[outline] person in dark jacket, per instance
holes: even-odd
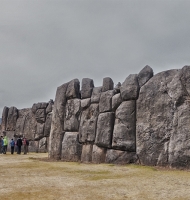
[[[3,154],[3,148],[4,144],[3,140],[3,136],[1,136],[0,139],[0,154]]]
[[[14,154],[15,143],[13,139],[12,138],[10,142],[11,150],[11,154]]]
[[[20,136],[17,140],[17,154],[21,154],[21,152],[22,140]]]

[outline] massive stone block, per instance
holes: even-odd
[[[91,103],[99,103],[100,98],[102,89],[102,87],[94,87],[92,93],[91,99]]]
[[[68,100],[66,104],[65,114],[64,125],[64,131],[69,131],[74,132],[78,131],[79,127],[79,121],[78,117],[79,119],[80,109],[80,103],[81,105],[80,101],[82,100],[78,99],[70,99],[72,100]]]
[[[92,153],[93,145],[91,144],[84,144],[82,148],[81,161],[81,162],[88,163],[92,161]]]
[[[92,162],[95,163],[104,163],[105,161],[106,153],[107,149],[106,148],[102,148],[95,145],[93,145],[92,156]]]
[[[82,143],[89,142],[93,142],[95,139],[96,132],[96,128],[97,120],[99,112],[99,108],[98,104],[91,104],[87,109],[82,112],[80,123],[79,132],[79,141]]]
[[[18,116],[18,109],[15,107],[10,107],[8,112],[7,121],[6,130],[10,131],[14,131],[16,128],[16,123]]]
[[[37,122],[40,123],[44,123],[46,119],[46,113],[45,109],[37,109],[35,113],[35,117]]]
[[[43,138],[44,136],[44,124],[41,123],[37,123],[36,130],[35,138],[33,139],[38,140],[39,140]]]
[[[120,93],[116,94],[112,97],[112,110],[114,111],[118,108],[122,101]]]
[[[112,98],[114,95],[114,91],[112,90],[108,90],[110,91],[102,92],[101,95],[99,105],[99,112],[101,113],[103,112],[107,112],[112,110]]]
[[[139,72],[138,77],[139,86],[142,87],[149,79],[153,77],[153,71],[151,67],[147,65]]]
[[[104,92],[109,90],[113,90],[114,85],[113,81],[110,77],[106,77],[103,79],[102,92]]]
[[[52,114],[53,113],[48,113],[46,117],[46,119],[44,127],[44,135],[45,137],[49,137],[51,128]]]
[[[130,101],[125,101],[121,103],[121,105],[117,108],[116,113],[115,123],[114,127],[112,143],[112,147],[116,149],[130,151],[135,151],[136,149],[136,101],[134,100]]]
[[[118,150],[108,149],[106,154],[105,163],[123,164],[135,163],[138,160],[135,152],[131,152],[123,151]]]
[[[66,132],[63,139],[62,146],[62,157],[61,159],[65,161],[71,161],[76,162],[81,160],[82,146],[79,142],[78,137],[79,136],[77,132]]]
[[[98,116],[97,127],[95,143],[97,146],[110,148],[111,147],[112,139],[113,130],[114,122],[114,113],[110,112],[106,112],[108,113],[102,113]]]
[[[189,167],[190,165],[188,160],[190,160],[189,149],[189,144],[187,144],[188,139],[190,134],[190,131],[188,127],[190,122],[188,100],[185,83],[186,83],[186,79],[182,80],[180,76],[184,76],[182,70],[170,70],[158,74],[152,77],[146,84],[142,86],[137,103],[137,153],[139,157],[142,164],[151,165],[167,165],[179,167],[179,166],[183,166]]]
[[[35,113],[37,113],[35,112],[39,109],[46,109],[48,105],[48,103],[46,102],[42,102],[38,103],[34,103],[32,107],[32,112]]]
[[[124,101],[129,100],[134,100],[138,99],[139,92],[140,86],[139,88],[138,77],[136,74],[130,74],[125,80],[122,84],[120,88],[122,100]]]
[[[80,89],[80,83],[78,79],[74,79],[68,83],[68,85],[66,93],[66,98],[69,99],[76,98],[80,98],[80,91],[79,93]]]
[[[82,99],[81,102],[81,108],[84,109],[85,109],[90,106],[91,100],[92,99],[88,98],[86,99]]]
[[[57,88],[55,100],[52,115],[52,119],[49,144],[49,155],[48,153],[49,158],[60,159],[61,159],[62,143],[64,132],[64,117],[66,102],[66,94],[68,83],[66,83]]]
[[[92,93],[92,91],[94,87],[94,83],[92,79],[87,78],[83,78],[82,81],[81,97],[83,99],[90,98]]]
[[[7,120],[9,108],[5,106],[3,110],[2,117],[1,130],[4,131],[6,130]]]
[[[46,109],[46,114],[50,113],[51,112],[52,112],[53,107],[54,103],[53,100],[50,100]]]

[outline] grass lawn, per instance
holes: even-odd
[[[12,155],[9,153],[5,155],[0,155],[0,200],[13,199],[24,200],[22,199],[33,200],[39,200],[43,199],[50,200],[105,200],[123,200],[125,199],[134,200],[190,200],[190,171],[171,170],[165,169],[133,165],[94,164],[86,164],[71,162],[47,162],[47,154],[43,153],[31,153],[27,155]]]

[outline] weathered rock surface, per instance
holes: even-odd
[[[15,107],[10,107],[8,113],[7,119],[6,130],[9,131],[14,131],[16,128],[16,123],[18,116],[18,109]]]
[[[76,98],[80,98],[80,83],[78,79],[74,79],[68,83],[68,85],[66,93],[66,98],[69,99]]]
[[[122,102],[120,106],[117,108],[116,113],[115,123],[114,127],[112,143],[112,147],[115,149],[130,151],[135,151],[136,149],[136,101],[134,100],[130,101],[126,101]]]
[[[104,163],[105,161],[106,153],[107,149],[106,148],[102,148],[95,145],[93,145],[92,156],[92,162],[95,163]]]
[[[41,123],[37,123],[36,130],[35,138],[33,139],[38,140],[39,140],[43,138],[44,136],[44,124]]]
[[[96,138],[95,143],[97,146],[110,148],[111,147],[113,131],[114,121],[114,113],[110,112],[106,112],[108,113],[102,113],[98,116],[97,127]]]
[[[139,89],[140,89],[138,81],[138,76],[135,74],[130,74],[125,80],[122,84],[120,88],[122,100],[124,101],[129,100],[134,100],[138,99]]]
[[[138,77],[139,86],[142,87],[149,79],[153,77],[153,71],[151,67],[147,65],[139,72]]]
[[[109,77],[107,77],[103,79],[102,92],[108,91],[109,90],[113,90],[114,85],[113,80]]]
[[[38,142],[38,146],[37,151],[39,153],[46,153],[47,151],[47,140],[49,140],[45,137],[44,137],[38,141],[36,142]]]
[[[91,100],[91,98],[86,98],[88,99],[82,99],[81,102],[81,108],[84,109],[90,106]]]
[[[112,90],[108,90],[110,91],[102,92],[101,95],[99,105],[99,112],[101,113],[103,112],[107,112],[112,110],[112,98],[114,95],[114,91]]]
[[[100,98],[102,89],[102,87],[94,87],[92,93],[91,99],[91,103],[99,103]]]
[[[118,150],[108,149],[106,155],[105,162],[107,163],[122,164],[136,163],[137,161],[138,160],[135,152],[131,152],[123,151]]]
[[[82,149],[81,162],[88,163],[92,161],[92,153],[93,145],[91,144],[83,144]]]
[[[59,159],[61,159],[62,143],[63,138],[64,134],[64,118],[66,102],[66,94],[68,83],[66,83],[57,88],[56,94],[53,111],[52,114],[52,119],[50,135],[49,146],[49,154],[48,154],[50,158]],[[70,94],[69,92],[68,94]]]
[[[64,130],[67,131],[73,132],[77,132],[79,128],[79,121],[80,107],[81,103],[79,102],[82,100],[78,99],[70,99],[72,100],[68,100],[66,104],[65,114],[64,123]]]
[[[3,110],[2,117],[1,130],[4,131],[6,130],[7,120],[7,119],[9,108],[5,106]]]
[[[46,114],[50,113],[51,112],[52,112],[53,107],[54,103],[53,100],[50,100],[46,109]]]
[[[115,111],[119,106],[122,102],[121,96],[119,92],[118,94],[115,94],[112,98],[112,110]]]
[[[35,113],[37,113],[35,112],[39,109],[47,109],[45,108],[49,105],[48,104],[47,102],[41,102],[39,103],[34,103],[32,107],[32,112]]]
[[[189,148],[185,142],[184,143],[184,138],[188,139],[189,131],[186,127],[186,124],[190,122],[189,116],[189,112],[186,110],[188,106],[184,102],[186,97],[182,95],[185,94],[185,87],[182,87],[181,80],[176,78],[181,74],[181,70],[170,70],[158,74],[153,77],[142,87],[140,91],[139,98],[137,101],[137,129],[136,133],[137,137],[137,153],[139,157],[142,164],[151,165],[166,165],[175,166],[180,165],[178,161],[182,161],[185,157],[186,160],[190,159],[187,152]],[[179,88],[176,90],[176,94],[174,94],[174,89],[177,85],[172,84],[174,78],[179,84]],[[178,99],[178,102],[175,100]]]
[[[44,135],[45,137],[49,137],[51,128],[52,114],[53,113],[48,113],[46,117],[46,119],[44,127]]]
[[[77,132],[66,132],[63,139],[62,148],[62,157],[61,159],[65,161],[71,161],[76,162],[81,160],[82,146],[79,142],[78,138],[79,136]]]
[[[37,122],[40,123],[44,123],[46,119],[46,113],[45,109],[37,109],[35,113],[35,117]]]
[[[97,104],[91,104],[87,109],[82,112],[80,124],[79,131],[79,141],[82,143],[89,142],[93,142],[95,139],[96,131],[96,127],[99,111],[99,105]]]
[[[92,91],[94,87],[94,83],[92,79],[87,78],[83,78],[82,81],[81,97],[81,99],[83,99],[90,98],[92,93]]]

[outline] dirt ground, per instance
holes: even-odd
[[[12,155],[9,153],[6,155],[0,155],[0,200],[14,199],[41,200],[45,199],[50,200],[97,200],[101,199],[112,200],[165,200],[190,200],[190,171],[169,170],[133,165],[125,165],[121,166],[110,164],[87,164],[67,162],[46,162],[47,154],[40,154],[31,153],[27,155]]]

